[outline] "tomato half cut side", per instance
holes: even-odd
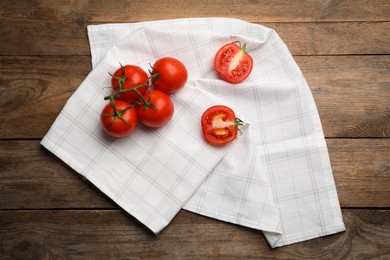
[[[246,52],[246,43],[241,47],[235,43],[230,43],[221,47],[215,56],[214,61],[214,66],[216,71],[222,79],[230,83],[236,84],[241,82],[247,78],[250,74],[252,70],[253,66],[253,60],[251,56]]]
[[[232,142],[237,136],[238,130],[237,126],[241,124],[236,120],[234,111],[228,107],[221,105],[209,107],[203,114],[201,120],[202,131],[205,139],[208,143],[216,145],[223,145]]]

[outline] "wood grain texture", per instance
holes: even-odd
[[[114,258],[147,259],[197,259],[201,258],[226,259],[300,259],[304,258],[327,259],[365,259],[378,257],[384,259],[390,257],[390,211],[386,210],[375,211],[365,210],[342,210],[347,229],[345,232],[276,249],[270,249],[260,231],[253,230],[211,219],[182,210],[175,218],[170,225],[157,236],[152,235],[141,225],[122,211],[118,210],[88,210],[84,211],[76,210],[47,210],[39,211],[19,210],[17,211],[0,211],[0,234],[3,240],[0,250],[0,258],[5,259],[9,258],[28,259],[110,259]]]
[[[287,45],[293,55],[340,55],[363,54],[390,54],[390,33],[390,22],[348,22],[336,23],[332,22],[326,23],[263,23],[262,24],[275,30]],[[0,41],[0,55],[90,55],[86,29],[86,24],[81,23],[48,22],[40,21],[24,22],[26,21],[6,22],[0,21],[0,33],[2,36],[2,41]],[[25,40],[25,35],[29,35],[29,41]]]
[[[0,209],[37,208],[108,208],[112,208],[117,206],[90,183],[82,177],[40,145],[38,141],[0,141],[0,186],[2,191],[0,194]]]
[[[327,139],[327,143],[340,203],[344,207],[390,207],[390,166],[389,162],[390,148],[390,139],[386,138],[382,139]]]
[[[390,3],[386,0],[329,0],[325,1],[319,0],[291,0],[287,3],[283,0],[270,1],[266,0],[238,0],[227,4],[224,0],[179,1],[165,0],[161,1],[145,0],[135,0],[131,1],[119,0],[112,4],[102,4],[100,0],[77,1],[55,1],[49,0],[17,1],[3,0],[0,4],[0,16],[3,21],[42,21],[93,22],[127,22],[150,21],[152,16],[154,20],[195,17],[225,17],[228,13],[229,17],[240,19],[244,17],[251,22],[286,22],[339,21],[390,21]],[[31,6],[35,7],[31,11]]]
[[[366,56],[299,56],[295,58],[311,88],[316,101],[326,137],[390,137],[390,108],[388,104],[390,99],[390,56]],[[67,100],[91,70],[90,56],[24,56],[20,57],[8,56],[0,56],[0,63],[4,66],[0,66],[0,138],[42,138],[47,131]]]
[[[42,57],[38,56],[26,57],[0,56],[0,62],[2,65],[0,68],[0,138],[40,138],[47,132],[50,126],[63,107],[66,101],[82,82],[91,69],[89,59],[89,57],[77,56],[64,56]]]
[[[312,91],[321,119],[326,137],[390,137],[390,108],[389,104],[390,98],[390,56],[385,55],[381,56],[368,56],[319,56],[307,57],[299,56],[295,58],[303,73]]]
[[[390,160],[390,0],[239,0],[235,1],[143,0],[106,2],[98,0],[65,1],[59,0],[2,0],[0,4],[0,235],[0,259],[206,259],[390,259]],[[135,22],[190,17],[232,17],[264,25],[276,30],[288,47],[309,83],[318,108],[327,142],[336,185],[346,226],[346,232],[299,243],[271,250],[261,232],[222,222],[182,210],[159,236],[155,236],[90,183],[38,144],[68,99],[91,70],[89,46],[86,29],[87,25],[114,22]]]
[[[0,181],[2,189],[0,196],[0,209],[18,209],[77,208],[117,208],[116,204],[109,199],[90,183],[64,164],[57,158],[40,146],[39,141],[22,141],[0,141]],[[390,207],[390,189],[390,170],[387,157],[390,153],[390,139],[327,139],[328,146],[336,185],[342,207]]]

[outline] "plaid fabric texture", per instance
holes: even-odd
[[[273,248],[343,231],[344,226],[326,145],[317,109],[309,87],[285,44],[273,29],[239,20],[224,18],[194,18],[134,23],[93,25],[88,26],[93,68],[91,72],[67,102],[41,143],[76,171],[83,175],[124,209],[157,234],[167,226],[181,208],[206,216],[261,230]],[[120,64],[135,64],[147,70],[156,59],[165,56],[175,57],[185,64],[188,70],[189,77],[186,87],[171,96],[175,106],[174,116],[169,124],[159,129],[151,129],[141,126],[130,136],[118,139],[107,137],[100,128],[99,114],[106,103],[102,98],[111,92],[109,72],[114,72]],[[233,143],[223,147],[213,147],[203,140],[200,125],[200,117],[206,108],[217,104],[223,104],[232,108],[240,118],[249,125]],[[222,45],[235,41],[247,44],[247,51],[253,57],[254,65],[252,73],[243,83],[232,85],[219,79],[213,67],[214,55]]]

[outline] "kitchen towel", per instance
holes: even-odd
[[[190,18],[136,23],[124,23],[93,25],[88,26],[88,34],[91,51],[93,69],[67,102],[41,143],[75,170],[84,176],[123,208],[154,232],[159,233],[182,208],[209,217],[261,230],[273,248],[343,231],[344,227],[326,144],[316,106],[308,85],[288,49],[273,29],[231,18]],[[106,136],[101,129],[99,119],[100,112],[106,102],[102,98],[111,93],[109,72],[114,72],[120,64],[134,64],[148,70],[155,60],[164,56],[171,56],[180,60],[187,66],[189,77],[186,86],[172,96],[175,107],[174,117],[168,125],[159,129],[151,129],[141,126],[129,137],[117,139]],[[199,120],[204,110],[215,104],[223,104],[232,108],[241,119],[249,124],[240,136],[232,143],[223,147],[213,147],[203,140]],[[214,55],[223,44],[236,41],[246,44],[248,53],[253,57],[254,65],[251,75],[242,83],[234,85],[219,79],[213,67]]]

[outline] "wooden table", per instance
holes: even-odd
[[[67,258],[95,259],[124,258],[279,258],[300,259],[306,257],[333,259],[349,258],[364,259],[374,257],[390,259],[390,36],[390,0],[345,0],[337,1],[305,0],[281,1],[275,0],[241,1],[183,1],[179,0],[163,1],[89,1],[27,0],[15,1],[1,0],[0,5],[0,240],[0,258],[42,259]],[[347,231],[342,233],[271,250],[261,232],[208,218],[182,210],[159,236],[155,236],[88,182],[40,146],[40,141],[68,99],[91,70],[90,54],[86,30],[86,25],[113,22],[131,22],[188,17],[223,17],[237,18],[274,28],[288,46],[310,85],[320,113]]]

